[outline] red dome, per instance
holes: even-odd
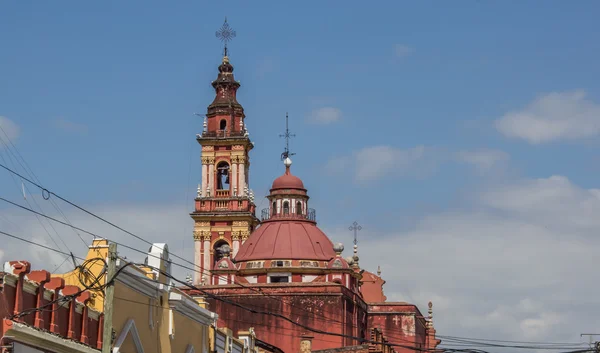
[[[289,173],[289,169],[285,174],[275,179],[272,185],[272,190],[277,189],[300,189],[305,190],[303,183],[301,179]]]
[[[327,236],[312,222],[298,221],[277,221],[275,222],[265,222],[255,231],[251,235],[240,248],[235,258],[236,262],[256,260],[290,259],[295,260],[307,260],[328,261],[335,257],[336,255],[333,249],[333,244]]]

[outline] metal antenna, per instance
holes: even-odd
[[[289,130],[289,124],[288,126],[289,119],[287,111],[286,114],[286,129],[284,134],[280,134],[279,137],[281,137],[285,138],[286,142],[285,150],[284,151],[281,156],[281,160],[283,160],[289,157],[290,156],[295,155],[295,153],[290,153],[289,148],[289,139],[295,137],[295,134],[291,134]]]
[[[355,220],[352,225],[352,226],[349,227],[349,230],[354,232],[354,245],[357,245],[358,240],[357,239],[357,232],[363,229],[362,228]]]
[[[223,24],[220,29],[216,32],[216,37],[220,39],[224,44],[224,56],[228,56],[228,50],[227,45],[229,41],[236,37],[236,31],[232,29],[229,25],[227,21],[227,18],[225,16],[225,20]]]

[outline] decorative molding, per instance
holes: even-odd
[[[215,162],[215,157],[207,157],[208,159],[208,164],[214,164]]]
[[[4,285],[9,285],[15,288],[18,281],[18,277],[10,273],[6,273],[4,277]]]
[[[209,157],[203,156],[202,158],[201,156],[201,161],[203,165],[205,165],[209,164]]]
[[[129,266],[127,266],[116,279],[117,281],[122,283],[131,289],[148,297],[153,298],[158,298],[160,290],[166,291],[166,286],[149,280],[145,275],[134,270]]]
[[[169,305],[171,309],[202,325],[209,326],[218,318],[217,314],[201,307],[199,305],[196,301],[184,294],[173,291],[169,293]]]
[[[248,221],[233,221],[232,225],[235,227],[247,227],[248,225]]]
[[[202,146],[202,151],[214,151],[214,146]]]
[[[198,227],[210,227],[210,222],[202,221],[198,222],[197,221],[195,225]]]
[[[88,307],[88,317],[93,320],[98,321],[100,317],[101,313],[100,312],[96,310],[91,307]]]
[[[73,340],[69,340],[59,336],[45,332],[21,323],[10,321],[10,325],[6,325],[5,336],[9,336],[16,341],[36,348],[44,351],[57,352],[88,353],[98,353],[98,350]]]
[[[131,317],[124,326],[117,340],[116,341],[112,350],[112,353],[119,353],[122,345],[127,337],[127,335],[131,332],[133,342],[136,348],[137,353],[144,353],[143,346],[133,319]]]
[[[38,287],[40,287],[38,283],[25,279],[23,279],[23,291],[30,294],[35,295],[37,294]]]
[[[193,237],[195,241],[201,240],[202,238],[202,231],[195,230],[194,232],[193,230]]]
[[[233,145],[232,148],[232,150],[237,151],[241,151],[245,150],[245,147],[242,145]]]
[[[48,290],[44,290],[43,296],[44,300],[51,301],[52,299],[52,295],[53,295],[52,291]]]
[[[232,231],[231,234],[232,240],[237,241],[241,240],[240,239],[240,231]]]
[[[238,163],[241,164],[245,164],[246,160],[246,157],[244,156],[239,156],[238,159]]]

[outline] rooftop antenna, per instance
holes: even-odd
[[[291,134],[289,130],[289,117],[287,111],[286,114],[286,129],[284,134],[280,134],[279,136],[285,138],[286,142],[285,149],[283,153],[281,155],[281,160],[284,160],[290,156],[295,155],[295,153],[290,153],[289,148],[289,139],[295,137],[295,134]]]
[[[216,37],[221,40],[224,44],[224,57],[228,57],[228,50],[227,45],[229,41],[236,37],[236,31],[232,29],[229,25],[227,21],[227,18],[225,16],[225,20],[223,24],[220,29],[216,32]]]

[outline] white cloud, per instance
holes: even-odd
[[[413,52],[414,54],[414,49],[405,45],[397,44],[394,46],[394,50],[396,57],[401,58],[411,55]]]
[[[428,170],[431,165],[426,164],[426,157],[429,150],[424,146],[418,146],[407,149],[400,149],[389,146],[375,146],[361,149],[355,154],[356,170],[356,179],[359,181],[368,181],[387,176],[403,175],[417,173]],[[414,167],[418,162],[423,169]]]
[[[342,113],[340,109],[333,107],[323,107],[318,109],[313,110],[307,119],[309,122],[317,124],[330,124],[338,121],[342,118]]]
[[[193,256],[192,221],[188,214],[188,210],[179,205],[107,205],[100,207],[89,206],[88,209],[129,231],[151,242],[168,242],[171,253],[192,260]],[[25,211],[9,207],[0,209],[3,216],[0,220],[0,229],[49,247],[57,248],[66,252],[72,251],[77,256],[84,257],[87,252],[86,246],[91,242],[93,236],[79,232],[85,243],[68,226],[52,223],[59,235],[43,220],[45,228],[49,231],[53,241],[36,218]],[[35,269],[46,269],[51,271],[63,262],[66,256],[14,239],[7,238],[0,234],[0,248],[5,254],[3,260],[29,260]],[[81,212],[63,210],[72,224],[96,234],[125,244],[145,252],[149,250],[149,245]],[[119,253],[136,262],[143,262],[146,255],[118,246]],[[37,200],[45,209],[46,214],[64,221],[61,215],[56,213],[52,207],[44,206],[44,200]],[[174,266],[173,271],[182,278],[193,271]],[[194,266],[179,259],[173,261],[194,269]],[[65,271],[72,266],[70,259],[60,268]]]
[[[402,149],[387,145],[381,145],[362,148],[350,155],[334,157],[328,161],[327,168],[328,174],[335,174],[348,168],[354,169],[356,182],[366,182],[387,177],[402,177],[421,178],[431,175],[442,163],[454,160],[474,166],[479,174],[484,174],[499,167],[505,167],[510,157],[504,151],[484,149],[470,151],[466,150],[457,152],[451,152],[445,149],[420,145],[410,148]]]
[[[510,158],[507,153],[499,150],[484,149],[468,151],[460,151],[455,154],[458,161],[472,165],[476,169],[479,174],[485,174],[487,173],[496,167],[506,165],[506,164]]]
[[[0,116],[0,127],[3,129],[0,129],[0,136],[2,141],[5,143],[0,145],[0,149],[3,149],[4,144],[8,144],[7,137],[14,144],[18,138],[20,134],[20,129],[18,125],[6,117]]]
[[[79,123],[67,120],[67,119],[60,117],[62,118],[59,118],[54,121],[54,125],[59,129],[70,133],[80,134],[84,134],[88,132],[88,127],[84,124]]]
[[[413,229],[384,234],[364,223],[361,237],[370,240],[359,243],[360,266],[373,272],[380,264],[386,284],[384,290],[389,300],[403,300],[416,303],[424,311],[429,300],[434,302],[434,317],[438,334],[513,340],[527,340],[561,342],[578,342],[580,332],[600,329],[598,322],[590,312],[600,312],[600,300],[593,294],[600,290],[600,284],[594,281],[597,264],[597,250],[600,245],[600,222],[597,217],[600,203],[598,190],[580,188],[561,175],[544,179],[525,180],[478,192],[472,198],[473,204],[463,209],[452,209],[423,216]],[[331,238],[349,243],[346,227],[331,230],[321,225]],[[394,219],[390,219],[389,229],[395,227]]]
[[[598,321],[592,313],[600,311],[600,299],[595,295],[600,289],[596,276],[600,223],[597,219],[600,190],[580,188],[563,176],[553,176],[548,178],[523,180],[477,191],[471,199],[473,204],[463,209],[452,209],[423,215],[414,227],[405,231],[395,231],[397,219],[391,218],[384,232],[365,222],[361,234],[362,239],[370,239],[359,243],[360,265],[373,272],[380,264],[386,281],[385,292],[389,300],[415,302],[424,313],[429,299],[434,302],[434,318],[438,334],[511,340],[560,341],[579,341],[579,332],[600,330]],[[192,260],[192,222],[184,208],[180,206],[139,204],[135,205],[107,205],[90,209],[123,227],[154,242],[167,241],[172,252]],[[54,247],[35,218],[9,207],[0,211],[11,223],[0,218],[0,228]],[[62,256],[53,258],[43,257],[33,247],[0,236],[4,261],[19,259],[32,260],[34,269],[52,268],[64,260]],[[149,246],[83,214],[69,211],[67,215],[74,224],[147,251]],[[85,246],[73,232],[62,226],[55,227],[76,254],[85,255]],[[346,241],[345,257],[352,251],[346,226],[338,230],[327,224],[319,225],[335,241]],[[119,248],[130,260],[143,261],[144,255]],[[183,278],[192,271],[174,268],[178,277]],[[81,234],[89,243],[90,237]]]
[[[586,93],[582,90],[570,92],[557,92],[538,97],[522,110],[510,112],[494,122],[497,130],[508,137],[522,139],[532,144],[538,144],[562,140],[573,140],[596,137],[600,134],[600,105],[586,99]]]

